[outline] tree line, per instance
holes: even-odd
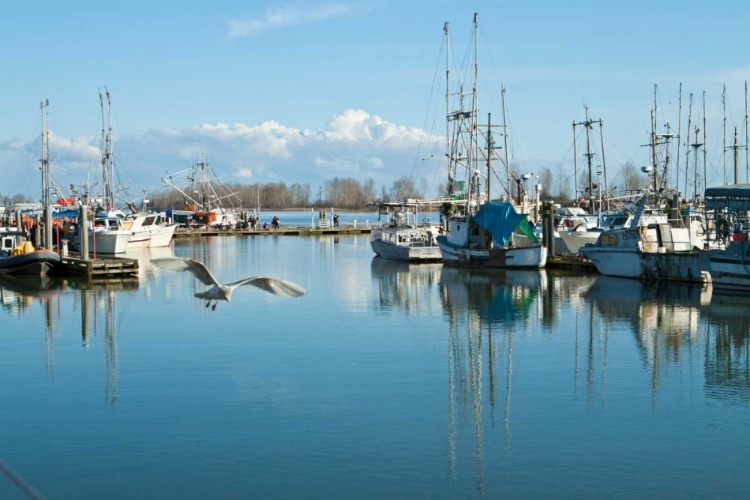
[[[429,196],[424,179],[417,185],[414,180],[404,176],[393,182],[390,186],[382,185],[378,187],[372,178],[362,181],[349,177],[336,177],[315,185],[308,183],[293,183],[288,186],[285,182],[242,184],[238,183],[212,184],[210,189],[214,194],[211,205],[216,207],[216,200],[220,201],[222,206],[251,209],[259,205],[264,209],[287,209],[317,207],[334,207],[338,209],[355,210],[366,209],[368,204],[374,202],[403,201],[410,198],[422,198]],[[516,199],[519,189],[526,190],[530,199],[535,195],[535,184],[541,184],[540,199],[553,199],[563,205],[574,203],[576,196],[571,196],[573,175],[560,169],[554,171],[546,168],[539,170],[531,180],[521,181],[520,169],[516,166],[512,170],[512,178],[517,180],[503,195]],[[149,195],[149,207],[156,209],[185,209],[194,205],[198,197],[196,190],[186,189],[181,192],[166,187]],[[648,180],[631,161],[620,166],[615,175],[610,174],[609,186],[610,194],[623,193],[627,190],[646,187]],[[0,204],[10,209],[17,203],[34,203],[40,200],[21,194],[6,196],[0,195]],[[579,198],[588,186],[588,172],[579,171]],[[447,184],[439,189],[437,196],[447,197]],[[498,197],[496,189],[493,189],[493,198]],[[599,176],[592,182],[598,186]]]

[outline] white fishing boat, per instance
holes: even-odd
[[[390,202],[378,203],[379,213],[378,218],[386,217],[387,221],[371,232],[370,243],[375,254],[386,259],[417,262],[434,262],[442,260],[441,253],[436,241],[441,226],[431,224],[426,216],[419,222],[421,203],[407,201],[402,203],[396,202]]]
[[[462,200],[462,205],[447,204],[443,207],[445,233],[436,238],[445,265],[478,268],[540,268],[546,265],[547,249],[539,243],[525,214],[519,213],[510,202],[492,202],[491,179],[498,176],[492,169],[493,158],[497,153],[492,134],[491,114],[488,114],[486,128],[478,123],[478,69],[476,57],[478,18],[475,14],[474,21],[474,79],[471,92],[465,93],[462,89],[456,94],[450,92],[450,79],[446,78],[446,119],[447,123],[448,195],[452,200]],[[465,171],[466,181],[456,181],[459,166]],[[503,87],[502,94],[504,129],[505,125],[505,92]],[[505,133],[505,164],[508,165],[507,133]],[[511,173],[509,169],[506,191],[509,195]],[[524,206],[528,205],[525,192],[520,202]],[[444,29],[449,46],[449,34],[447,23]],[[520,195],[521,180],[529,178],[522,176],[518,181]],[[460,96],[451,105],[451,97]]]
[[[609,276],[646,279],[697,282],[706,282],[711,281],[706,253],[694,246],[689,228],[685,226],[683,220],[679,218],[666,222],[641,225],[640,220],[648,202],[648,195],[644,195],[640,201],[636,212],[629,226],[602,231],[596,243],[586,245],[580,249],[580,253],[591,261],[600,273]]]
[[[588,244],[595,244],[602,232],[607,230],[620,229],[630,229],[634,220],[635,212],[626,209],[615,213],[602,214],[602,223],[589,226],[585,226],[580,224],[568,230],[558,230],[558,235],[562,243],[560,246],[563,252],[572,253],[579,253],[582,247]],[[667,216],[658,210],[646,210],[641,216],[638,223],[641,226],[647,226],[653,224],[662,224],[667,223]]]
[[[121,217],[101,213],[90,222],[87,232],[88,244],[88,252],[94,254],[122,254],[129,248],[131,240],[134,236],[131,231],[124,230]],[[74,232],[64,237],[69,241],[69,245],[73,251],[80,252],[82,248],[81,243],[81,237],[82,229],[79,223]],[[146,235],[134,239],[133,248],[143,248],[148,246],[150,237]]]
[[[137,213],[124,216],[122,223],[124,229],[132,232],[132,236],[127,248],[148,247],[165,247],[170,245],[175,231],[178,225],[177,223],[167,224],[158,213]],[[145,244],[139,244],[140,241],[145,241]]]

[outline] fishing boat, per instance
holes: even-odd
[[[660,223],[641,225],[640,220],[646,208],[649,196],[645,194],[639,202],[638,208],[629,226],[614,229],[604,230],[594,244],[588,244],[580,249],[580,253],[591,261],[600,273],[609,276],[655,280],[681,281],[702,283],[711,281],[707,256],[694,242],[690,230],[679,215],[671,220]]]
[[[432,225],[426,216],[419,222],[421,204],[407,201],[408,202],[386,202],[378,203],[379,214],[378,219],[385,217],[386,221],[379,227],[371,232],[370,244],[375,254],[386,259],[417,262],[434,262],[442,260],[442,256],[436,240],[441,227]]]
[[[43,249],[35,249],[30,241],[26,239],[25,233],[16,231],[2,231],[0,235],[0,274],[8,274],[44,276],[57,265],[61,263],[61,256],[51,250]]]
[[[148,246],[150,235],[136,236],[130,231],[124,229],[122,218],[100,211],[93,219],[86,230],[88,241],[88,252],[98,254],[122,254],[129,248],[143,248]],[[65,236],[72,250],[78,252],[82,251],[81,235],[84,230],[79,223],[73,232]],[[133,247],[129,246],[133,240]]]
[[[455,217],[447,219],[446,235],[438,236],[437,240],[443,259],[444,265],[468,267],[507,268],[542,268],[546,265],[547,249],[538,242],[525,215],[517,213],[512,204],[505,202],[489,202],[481,205],[476,214],[463,217]]]
[[[447,122],[448,198],[463,201],[462,205],[445,204],[442,209],[445,220],[445,233],[436,238],[445,265],[480,268],[541,268],[545,266],[547,257],[547,248],[539,243],[525,214],[517,211],[509,201],[492,202],[491,182],[493,176],[492,161],[497,149],[492,134],[491,114],[488,114],[486,128],[478,123],[478,72],[475,56],[473,90],[465,95],[463,89],[459,91],[455,109],[451,107],[450,79],[446,79]],[[458,166],[465,169],[466,181],[456,181]],[[476,51],[478,24],[478,16],[474,15],[474,45]],[[505,118],[505,92],[502,88],[503,114]],[[508,165],[506,131],[505,151],[506,155],[505,164]],[[521,205],[527,206],[525,193]],[[517,179],[520,196],[521,179]],[[480,146],[480,136],[486,143]],[[447,23],[444,30],[449,37]],[[524,181],[529,176],[521,176]],[[465,107],[466,101],[472,104]]]

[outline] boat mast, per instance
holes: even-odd
[[[746,174],[746,182],[750,182],[750,165],[748,157],[748,146],[750,143],[748,128],[748,85],[746,80],[745,83],[745,142],[745,146]]]
[[[657,154],[657,93],[658,87],[655,83],[654,88],[654,106],[652,112],[652,140],[651,144],[652,148],[653,180],[653,190],[654,192],[658,191],[658,177]]]
[[[578,184],[577,161],[577,149],[576,145],[577,141],[576,130],[577,123],[574,121],[572,125],[573,127],[573,133],[574,139],[573,143],[574,173],[574,197],[577,201],[578,197],[578,190],[577,186]]]
[[[506,189],[510,200],[512,200],[511,177],[511,171],[509,163],[508,138],[506,103],[506,92],[504,83],[501,88],[503,119],[503,130],[504,152],[505,164],[507,180]]]
[[[680,81],[679,88],[679,94],[678,117],[677,146],[676,166],[675,171],[675,189],[679,192],[679,175],[680,155],[681,149],[680,147],[681,143],[680,139],[681,135],[681,123],[682,101],[682,84]]]
[[[469,168],[471,173],[473,164],[476,163],[479,158],[479,143],[478,139],[479,135],[479,130],[477,122],[479,114],[478,75],[478,13],[474,13],[473,24],[474,31],[473,35],[474,41],[474,75],[473,90],[472,123],[472,136],[474,151],[474,161],[469,161]],[[477,199],[477,205],[479,202],[479,189],[477,184],[477,189],[476,193]]]
[[[739,183],[739,148],[737,134],[737,127],[735,127],[734,134],[734,145],[732,148],[734,151],[734,183],[735,185]]]
[[[697,200],[698,193],[699,179],[698,154],[698,150],[703,144],[699,143],[698,140],[700,130],[696,125],[695,130],[695,142],[691,145],[694,149],[694,188],[693,199]]]
[[[574,157],[575,155],[575,127],[578,125],[584,125],[586,132],[586,153],[583,154],[587,157],[588,177],[588,187],[589,209],[590,214],[594,214],[594,202],[595,198],[593,192],[593,184],[592,161],[594,154],[591,150],[590,137],[590,130],[592,130],[592,125],[595,123],[602,125],[602,120],[591,120],[589,117],[588,109],[587,105],[584,105],[585,113],[585,121],[581,122],[573,122],[574,132]],[[577,176],[577,165],[575,168]]]
[[[491,202],[491,161],[493,150],[493,142],[491,130],[491,113],[488,113],[487,134],[487,156],[486,165],[487,169],[486,192],[486,201]]]
[[[726,86],[724,83],[723,87],[722,96],[723,120],[723,146],[722,150],[723,162],[723,184],[727,184],[727,176],[726,153],[726,95]]]
[[[687,140],[688,142],[690,137],[690,131],[692,115],[693,98],[693,94],[690,92],[689,99],[689,106],[687,128]],[[689,159],[690,157],[689,150],[686,154],[685,177],[685,196],[687,197],[688,192],[689,164]],[[689,142],[688,145],[693,146]]]
[[[51,210],[50,187],[50,171],[49,148],[49,119],[48,110],[50,100],[46,99],[41,102],[40,107],[42,118],[41,150],[42,155],[40,160],[42,177],[42,197],[44,224],[44,233],[43,244],[45,248],[52,249],[52,221]]]
[[[608,185],[606,163],[606,158],[604,150],[603,129],[603,122],[600,118],[599,123],[600,129],[601,151],[602,166],[604,178],[604,186],[606,197],[607,211],[611,210],[610,209],[610,198],[609,194]],[[599,191],[600,204],[599,211],[601,210],[601,185]]]
[[[450,124],[450,118],[451,114],[450,107],[450,39],[449,22],[445,22],[444,29],[446,44],[446,112],[447,116],[446,123],[446,150],[450,145],[451,141]],[[447,154],[448,162],[448,176],[449,180],[448,187],[448,197],[453,198],[455,194],[455,177],[456,173],[455,162],[452,161],[450,154]]]
[[[702,96],[703,118],[703,142],[702,146],[703,150],[703,188],[705,189],[707,186],[707,151],[706,147],[707,141],[706,111],[706,93],[704,89]]]
[[[107,210],[114,208],[114,181],[112,169],[112,135],[111,112],[111,99],[109,91],[105,88],[105,92],[107,104],[106,121],[106,134],[105,131],[105,122],[104,99],[100,90],[99,94],[102,117],[102,156],[101,160],[102,166],[102,176],[104,187],[104,205]]]

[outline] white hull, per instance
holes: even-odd
[[[409,245],[400,245],[374,238],[371,242],[371,246],[375,254],[383,258],[392,260],[409,261],[436,262],[442,260],[442,256],[438,246],[422,245],[423,246]]]
[[[547,252],[546,247],[538,245],[519,247],[484,249],[473,249],[455,246],[438,242],[444,265],[466,267],[503,268],[543,268],[546,264]]]
[[[442,258],[440,250],[435,241],[435,237],[439,228],[425,227],[416,227],[409,225],[400,225],[390,223],[372,231],[370,239],[371,247],[375,254],[385,259],[405,261],[424,262],[439,262]]]
[[[147,248],[150,246],[151,236],[150,234],[142,234],[132,233],[128,241],[127,246],[128,249],[135,248]]]
[[[580,252],[592,262],[600,273],[608,276],[612,276],[630,278],[640,278],[642,273],[641,268],[641,259],[638,251],[634,248],[616,248],[586,247]]]
[[[89,231],[88,238],[88,246],[89,253],[106,254],[119,254],[123,253],[127,250],[129,241],[132,235],[126,231],[99,231],[93,232]],[[80,239],[76,234],[76,237],[71,239],[72,249],[79,252],[81,251],[80,244]]]
[[[712,280],[705,252],[663,252],[647,253],[641,252],[634,248],[612,248],[586,247],[582,253],[592,262],[602,275],[627,278],[672,281],[678,281],[704,283]]]
[[[151,237],[149,245],[150,248],[159,247],[166,247],[170,245],[175,231],[177,227],[177,224],[173,224],[166,226],[156,226],[160,229],[155,229],[151,231]]]

